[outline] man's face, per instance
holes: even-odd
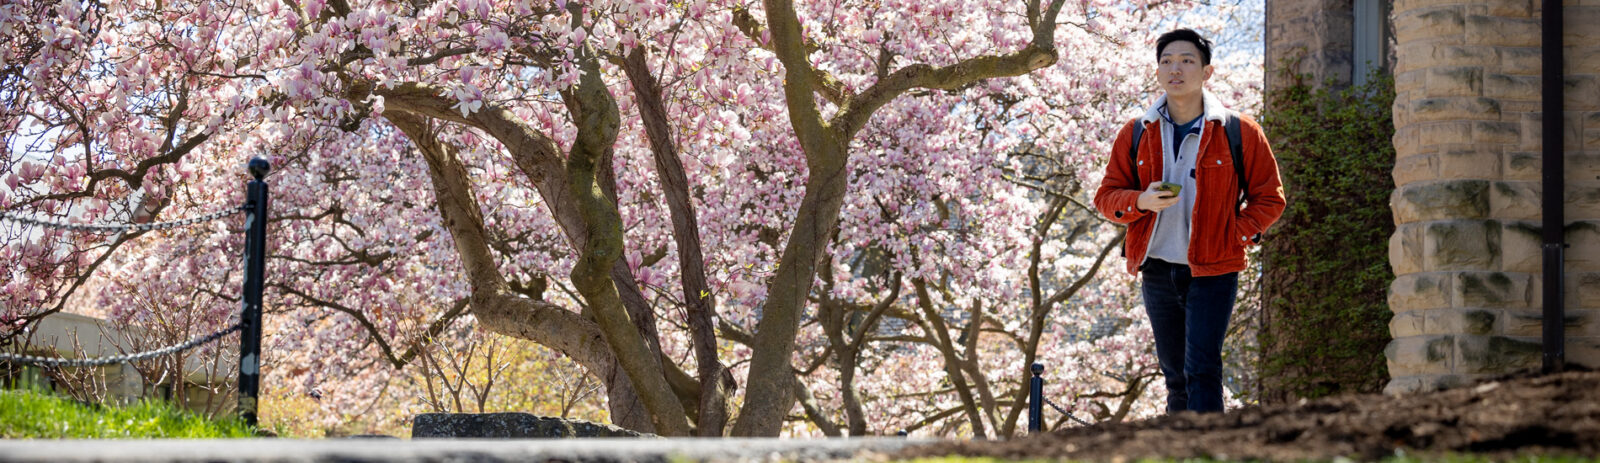
[[[1210,65],[1203,65],[1198,47],[1194,43],[1187,41],[1177,41],[1169,43],[1162,51],[1159,60],[1157,77],[1163,89],[1171,96],[1187,96],[1201,92],[1204,84],[1212,75],[1214,68]]]

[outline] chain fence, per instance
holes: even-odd
[[[6,212],[0,212],[0,221],[8,221],[17,223],[71,231],[83,231],[107,233],[121,233],[131,231],[142,231],[163,230],[188,226],[220,219],[245,212],[247,208],[241,207],[220,211],[202,216],[167,222],[112,224],[82,224],[53,221],[16,215]]]
[[[150,351],[108,357],[75,359],[69,358],[52,358],[35,356],[0,353],[0,362],[15,362],[38,367],[83,367],[100,366],[133,362],[159,356],[172,354],[194,348],[216,340],[230,333],[242,329],[242,323],[237,322],[232,325],[223,329],[204,336],[193,338],[183,343],[173,345]]]
[[[232,325],[204,336],[193,338],[185,342],[150,351],[99,358],[56,358],[4,353],[0,353],[0,362],[12,362],[41,367],[83,367],[100,366],[133,362],[159,356],[168,355],[194,348],[214,341],[228,334],[242,329],[244,322],[237,322]],[[241,206],[197,217],[165,222],[113,224],[85,224],[61,222],[17,215],[0,210],[0,221],[5,221],[60,230],[111,233],[123,233],[131,231],[143,231],[162,230],[189,226],[221,219],[246,212],[249,208]]]
[[[1084,426],[1089,426],[1092,424],[1081,419],[1080,419],[1057,404],[1048,398],[1044,398],[1044,403],[1055,409],[1060,414]]]

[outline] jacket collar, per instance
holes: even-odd
[[[1203,89],[1203,119],[1209,121],[1225,121],[1228,110],[1215,95]],[[1148,123],[1163,120],[1161,113],[1166,103],[1167,95],[1163,93],[1153,104],[1148,107],[1146,112],[1141,118],[1141,123]]]

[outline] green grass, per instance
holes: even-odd
[[[108,406],[90,405],[36,391],[24,390],[0,390],[0,438],[234,438],[253,437],[255,431],[238,419],[211,420],[160,401],[145,400],[126,406]]]

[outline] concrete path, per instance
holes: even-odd
[[[477,440],[465,439],[338,439],[316,440],[272,439],[203,440],[0,440],[0,462],[269,462],[276,463],[307,462],[325,463],[412,462],[488,463],[511,462],[742,462],[883,460],[886,454],[914,445],[934,442],[929,440],[884,437],[847,439],[624,439]]]

